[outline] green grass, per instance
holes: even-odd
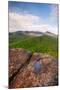
[[[49,36],[43,35],[45,36],[35,37],[29,36],[19,35],[15,36],[17,35],[10,35],[9,38],[9,48],[24,48],[33,52],[38,52],[51,54],[52,56],[57,57],[58,43],[57,45],[58,41],[57,38],[54,38]]]

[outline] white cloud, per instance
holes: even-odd
[[[58,4],[53,4],[51,7],[51,16],[54,16],[56,19],[58,16]]]
[[[44,20],[43,19],[37,16],[33,16],[32,14],[23,14],[25,15],[12,12],[9,12],[9,32],[12,32],[21,30],[26,31],[24,30],[33,31],[40,31],[45,32],[46,31],[50,31],[57,34],[57,30],[58,32],[57,27],[54,27],[48,24],[44,23],[43,24]]]
[[[25,27],[32,26],[35,22],[35,24],[39,22],[39,17],[31,15],[32,14],[23,14],[25,15],[21,14],[13,13],[9,13],[9,28],[14,27],[12,28],[21,29],[19,28],[25,29]]]
[[[51,19],[49,19],[51,23],[57,25],[58,23],[58,14],[59,16],[58,11],[58,4],[52,4],[51,6],[51,10],[50,17],[49,18]]]

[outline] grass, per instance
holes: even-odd
[[[43,35],[45,36],[35,37],[22,35],[18,35],[14,34],[15,35],[11,34],[13,35],[9,35],[9,48],[24,48],[33,52],[36,52],[47,53],[55,57],[57,57],[58,44],[56,43],[58,43],[58,39],[56,38],[54,38],[49,36]]]

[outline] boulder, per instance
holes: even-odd
[[[19,71],[15,76],[9,85],[9,88],[23,88],[26,87],[24,88],[29,87],[35,87],[39,86],[37,87],[44,86],[51,86],[55,85],[53,86],[58,85],[58,60],[57,60],[53,57],[47,54],[39,53],[33,53],[31,57],[30,58],[28,65],[27,63],[26,65],[23,69],[23,66],[22,69],[19,70]],[[34,70],[36,70],[34,68],[34,64],[39,60],[39,62],[41,66],[41,68],[38,74],[36,74]],[[22,57],[23,59],[23,56]]]

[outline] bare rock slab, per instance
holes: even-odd
[[[35,87],[39,86],[37,87],[44,86],[53,86],[58,85],[58,60],[57,60],[53,57],[47,54],[39,53],[33,53],[31,57],[30,56],[30,61],[29,62],[26,66],[26,67],[23,68],[22,66],[22,72],[20,68],[19,73],[18,71],[17,75],[15,75],[15,76],[9,85],[9,88],[22,88],[31,87]],[[40,66],[41,64],[41,69],[38,73],[38,74],[35,73],[34,64],[37,62],[39,62]],[[18,58],[21,58],[20,61],[21,59],[25,62],[22,55],[23,55],[22,53],[21,56],[19,54],[20,57]],[[24,55],[28,56],[29,55],[25,54]],[[19,49],[18,52],[20,52]],[[20,63],[22,63],[21,61]]]
[[[22,66],[23,65],[28,61],[29,61],[29,60],[31,56],[31,52],[27,51],[24,49],[20,49],[22,48],[18,49],[10,49],[9,52],[9,78],[11,78]]]

